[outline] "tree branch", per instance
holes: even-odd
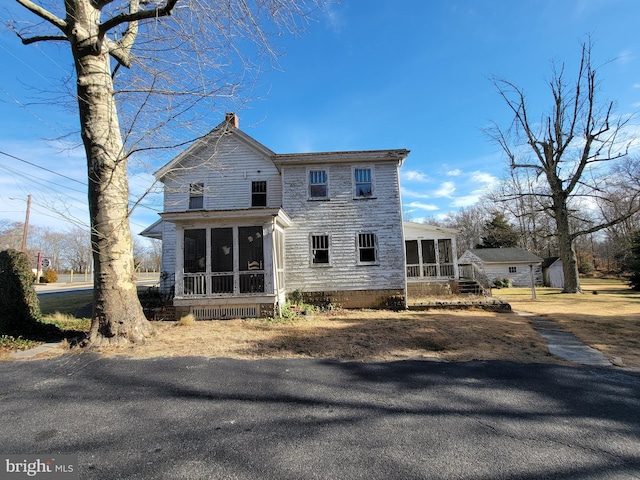
[[[44,20],[50,23],[64,32],[67,26],[67,23],[47,10],[34,3],[30,0],[16,0],[18,3],[30,11]]]
[[[57,36],[53,35],[45,36],[38,36],[27,38],[23,37],[19,32],[15,32],[20,39],[23,45],[28,45],[42,41],[68,41],[68,38],[65,36]]]
[[[171,15],[173,9],[178,0],[166,0],[167,3],[164,6],[148,10],[138,10],[124,14],[120,14],[113,17],[101,24],[99,28],[99,34],[103,35],[108,31],[121,24],[153,18],[157,18]],[[17,0],[20,1],[29,1],[27,0]],[[135,3],[140,3],[136,1]]]

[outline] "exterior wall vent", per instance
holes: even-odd
[[[231,319],[238,318],[255,318],[259,316],[259,308],[255,305],[250,306],[248,305],[230,305],[228,306],[198,307],[192,307],[191,312],[197,320]]]

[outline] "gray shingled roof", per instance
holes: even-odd
[[[488,248],[486,249],[470,249],[469,251],[486,263],[501,263],[516,262],[539,263],[543,261],[543,259],[532,253],[520,248]]]

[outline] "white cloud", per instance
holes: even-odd
[[[429,194],[418,192],[401,187],[401,192],[403,196],[414,198],[424,199],[431,198]]]
[[[631,63],[635,58],[635,56],[631,50],[624,50],[620,52],[616,58],[616,60],[620,65],[625,66]]]
[[[448,198],[452,196],[456,189],[454,182],[443,182],[440,186],[440,188],[433,193],[434,198],[435,197],[446,197]]]
[[[498,179],[494,176],[488,173],[479,171],[476,171],[471,174],[471,179],[475,182],[484,184],[488,186],[498,183]]]
[[[421,172],[414,170],[408,170],[402,172],[402,179],[408,181],[412,181],[423,182],[425,183],[430,181],[430,178],[425,174]]]
[[[478,201],[482,193],[478,192],[477,193],[473,193],[469,195],[456,198],[451,204],[452,207],[458,208],[463,207],[467,207],[473,205],[478,202]]]
[[[326,12],[327,17],[329,26],[333,32],[338,33],[346,28],[347,22],[345,17],[343,13],[338,9],[328,8]]]
[[[463,172],[459,169],[455,169],[446,172],[446,175],[451,176],[460,176],[462,173]]]
[[[409,219],[408,221],[416,223],[424,223],[427,219],[427,217],[409,217]],[[404,213],[408,213],[410,212],[406,212]]]
[[[420,202],[411,202],[407,205],[412,208],[430,211],[434,211],[439,209],[439,207],[433,204],[428,204]]]

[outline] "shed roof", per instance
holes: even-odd
[[[544,260],[542,258],[528,251],[521,248],[489,248],[485,249],[471,249],[468,251],[486,263],[507,263],[511,262],[524,263],[540,263]]]
[[[548,268],[559,260],[560,260],[560,257],[556,256],[552,257],[548,257],[543,260],[542,267],[544,268]]]

